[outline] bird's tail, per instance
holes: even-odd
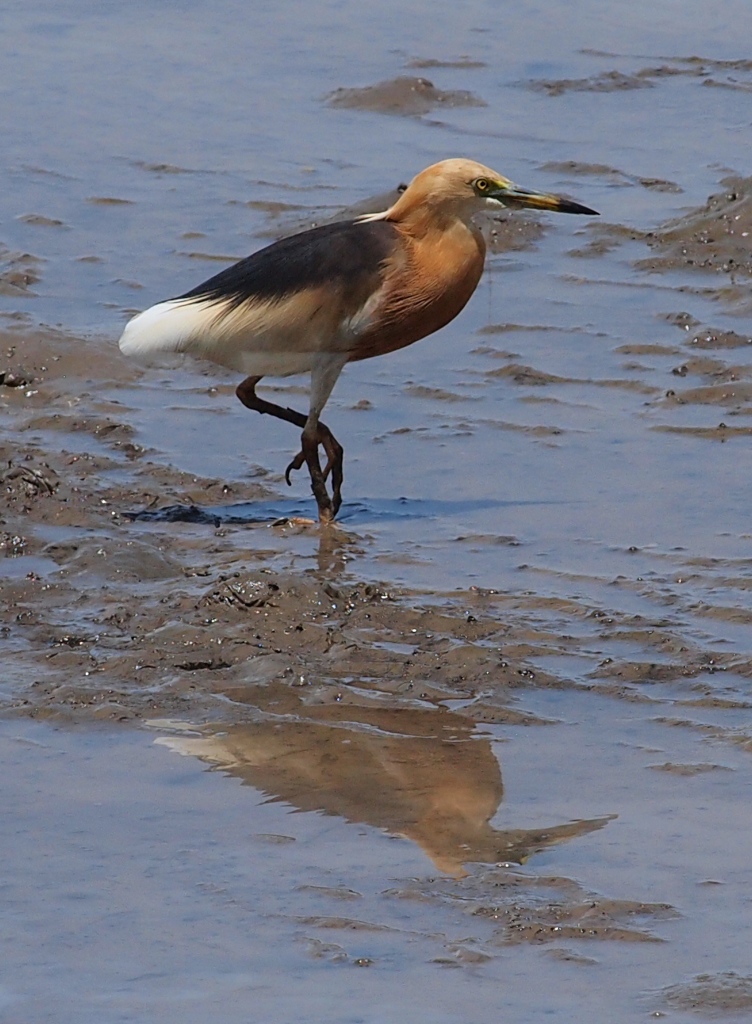
[[[126,356],[149,363],[164,364],[164,355],[184,353],[191,350],[192,344],[207,328],[216,317],[216,310],[202,303],[177,299],[162,302],[149,308],[136,316],[127,324],[119,342],[120,349]]]

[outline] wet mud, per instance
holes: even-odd
[[[337,89],[326,100],[331,107],[359,110],[405,116],[418,116],[426,114],[438,107],[484,107],[486,103],[468,90],[441,90],[426,78],[411,76],[401,76],[394,79],[362,87]]]
[[[663,993],[667,1004],[672,1007],[693,1012],[714,1018],[748,1014],[752,1008],[752,978],[731,972],[726,972],[715,975],[700,975],[688,983],[669,987]]]
[[[530,81],[529,87],[552,97],[558,97],[570,92],[583,92],[608,93],[639,89],[652,88],[662,80],[677,77],[690,79],[704,87],[715,87],[745,92],[752,91],[752,62],[746,59],[732,60],[719,60],[691,57],[687,58],[670,58],[658,65],[645,66],[626,73],[620,70],[605,70],[585,78],[550,80],[542,79]],[[609,57],[608,53],[596,56]]]
[[[723,179],[724,191],[710,197],[703,208],[663,225],[655,234],[649,233],[645,239],[655,255],[637,263],[640,269],[662,272],[688,267],[700,271],[739,275],[746,278],[752,275],[752,262],[749,239],[752,228],[752,178],[729,177]]]
[[[13,252],[0,243],[0,295],[12,296],[29,293],[33,287],[41,278],[41,266],[42,260],[27,253]]]

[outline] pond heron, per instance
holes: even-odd
[[[521,207],[595,216],[596,211],[565,198],[521,188],[489,168],[467,159],[448,159],[420,171],[389,210],[312,228],[276,242],[244,259],[177,298],[154,305],[129,321],[119,342],[124,354],[143,358],[165,353],[185,353],[220,364],[245,375],[235,393],[246,408],[282,419],[301,429],[301,449],[286,469],[286,477],[306,464],[321,522],[330,522],[340,509],[344,451],[320,417],[340,373],[348,362],[370,358],[403,348],[439,330],[459,314],[475,290],[482,273],[486,249],[483,234],[472,218],[479,212]],[[264,375],[282,377],[308,372],[312,375],[308,415],[269,402],[256,394],[256,386]],[[319,457],[319,445],[327,457],[323,469]],[[326,490],[331,475],[331,496]]]

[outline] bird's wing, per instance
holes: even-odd
[[[119,345],[125,354],[149,359],[162,353],[187,352],[251,374],[287,375],[309,369],[315,352],[346,350],[349,336],[357,333],[367,322],[383,283],[384,266],[401,242],[396,228],[391,223],[347,221],[322,226],[285,238],[247,257],[179,297],[151,307],[128,323]]]
[[[246,302],[280,301],[299,292],[322,287],[336,287],[352,292],[362,292],[364,287],[370,292],[379,284],[382,263],[389,257],[398,241],[398,233],[392,224],[382,221],[363,223],[356,221],[344,221],[320,226],[282,239],[236,263],[180,297],[185,300],[191,299],[236,305]]]

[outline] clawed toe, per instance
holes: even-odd
[[[291,472],[299,470],[306,462],[304,451],[300,451],[288,465],[285,471],[285,479],[288,486],[292,486],[292,481],[290,477]]]
[[[291,485],[291,473],[307,465],[310,473],[312,491],[318,504],[320,521],[327,522],[333,520],[342,505],[341,490],[343,479],[343,449],[331,432],[324,424],[318,423],[316,439],[312,442],[303,435],[301,449],[288,465],[284,473],[287,484]],[[319,446],[323,447],[328,460],[322,470],[319,460],[318,451]],[[326,489],[326,482],[331,475],[332,481],[332,493],[331,498]]]

